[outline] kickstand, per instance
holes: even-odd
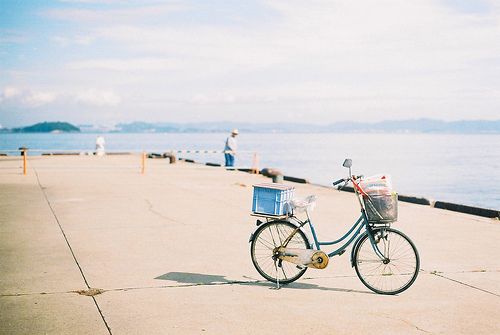
[[[280,288],[279,279],[278,268],[276,260],[274,263],[275,264],[276,274],[276,282],[277,286],[276,289],[279,290]]]

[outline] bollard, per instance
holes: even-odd
[[[146,157],[146,153],[144,150],[142,154],[142,159],[141,174],[144,175],[145,173],[145,165]]]
[[[263,168],[261,172],[262,175],[272,178],[273,183],[283,183],[284,177],[281,171],[271,168]]]
[[[172,152],[165,152],[163,155],[164,158],[168,158],[170,164],[174,164],[176,161],[176,157],[174,153]]]
[[[23,155],[23,175],[27,175],[27,154],[28,148],[24,147],[20,147],[19,149],[21,152],[22,157]]]
[[[259,161],[258,156],[256,152],[255,152],[253,156],[252,171],[253,174],[259,174],[259,167],[258,169]]]
[[[279,174],[281,175],[278,175],[272,176],[272,179],[273,183],[283,183],[283,175]]]

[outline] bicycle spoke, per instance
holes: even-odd
[[[251,246],[251,254],[253,263],[259,273],[268,280],[285,284],[294,281],[304,274],[307,268],[299,268],[295,264],[285,261],[280,261],[274,257],[273,253],[276,247],[280,246],[290,235],[295,230],[295,226],[287,222],[271,222],[266,224],[256,231]],[[306,237],[302,231],[298,231],[290,240],[288,245],[289,247],[307,249],[310,247]],[[277,265],[281,262],[280,266]]]
[[[390,228],[377,232],[378,239],[376,238],[379,250],[385,255],[386,261],[379,258],[374,252],[370,240],[367,236],[361,240],[355,251],[356,260],[355,265],[356,272],[363,283],[369,288],[378,293],[393,294],[403,291],[411,285],[415,279],[418,273],[419,263],[418,256],[411,243],[404,235]]]
[[[274,245],[270,242],[262,238],[260,238],[259,237],[258,242],[261,244],[272,250],[273,249],[275,248],[275,245]]]
[[[269,232],[273,241],[273,245],[277,246],[276,245],[276,244],[273,233],[272,234],[271,226],[269,226]]]

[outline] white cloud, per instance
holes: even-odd
[[[218,94],[210,95],[200,94],[196,94],[196,96],[195,94],[190,102],[191,102],[198,105],[221,104],[219,103],[228,104],[235,103],[237,98],[233,95],[229,94]]]
[[[93,88],[74,91],[60,90],[62,91],[45,91],[34,89],[22,88],[11,86],[6,86],[0,94],[0,105],[5,105],[21,107],[36,108],[52,104],[65,104],[63,105],[73,104],[98,107],[113,107],[119,105],[122,99],[118,94],[110,90],[102,90]]]
[[[114,6],[110,8],[93,9],[83,8],[60,8],[47,10],[42,13],[44,16],[55,19],[74,22],[78,22],[109,25],[111,19],[113,23],[122,22],[138,22],[144,19],[148,20],[154,17],[160,17],[165,14],[185,10],[189,7],[179,2],[145,4],[140,2],[134,6],[130,6],[120,7]],[[118,2],[109,1],[108,4],[117,5],[121,4]],[[86,4],[92,4],[90,1]]]
[[[182,66],[182,62],[174,59],[158,58],[133,58],[131,59],[100,59],[82,60],[71,62],[66,65],[66,68],[70,70],[94,70],[127,71],[159,71],[176,69]]]
[[[0,99],[9,99],[17,97],[21,95],[22,95],[22,90],[18,88],[10,86],[6,86],[8,87],[5,87],[2,93],[2,95],[0,95]]]
[[[10,86],[6,86],[0,96],[0,104],[10,104],[19,105],[31,108],[36,108],[53,102],[57,99],[57,94],[53,92],[43,91],[37,90],[33,91],[28,89],[23,89],[16,87]]]
[[[74,95],[74,100],[78,103],[94,106],[101,107],[110,107],[117,106],[121,101],[121,97],[115,93],[111,91],[104,91],[93,89],[88,89],[90,90],[80,91]]]
[[[252,118],[263,120],[273,117],[280,120],[291,109],[297,115],[314,116],[318,122],[354,117],[370,119],[384,115],[388,118],[401,118],[431,116],[442,118],[497,118],[500,105],[500,6],[494,2],[479,11],[458,10],[439,0],[384,0],[348,1],[332,0],[292,1],[258,1],[255,6],[260,8],[251,13],[239,12],[229,4],[220,4],[220,11],[207,11],[207,6],[199,2],[149,2],[145,5],[140,1],[108,1],[102,7],[97,0],[67,0],[76,3],[44,12],[49,19],[64,20],[64,25],[74,28],[51,34],[53,42],[66,48],[59,59],[33,74],[11,81],[59,91],[55,97],[39,96],[33,99],[46,104],[61,101],[99,107],[121,105],[122,97],[127,97],[127,103],[120,106],[120,110],[141,111],[154,114],[159,118],[166,117],[165,110],[183,107],[186,111],[173,116],[189,119],[192,108],[208,119],[215,117],[229,119],[236,114],[231,112],[252,110]],[[227,20],[228,12],[242,17],[236,21]],[[80,48],[92,44],[92,48]],[[95,83],[106,89],[100,90]]]
[[[496,56],[500,50],[500,24],[497,16],[487,20],[482,17],[454,14],[432,1],[423,0],[416,2],[379,1],[364,1],[362,9],[357,2],[326,1],[322,2],[268,2],[280,15],[281,20],[258,27],[238,27],[208,26],[204,24],[192,25],[179,29],[174,26],[149,26],[115,25],[101,29],[97,34],[101,40],[117,44],[131,53],[146,53],[160,55],[170,55],[187,61],[196,72],[202,67],[211,72],[225,73],[231,71],[234,75],[265,68],[291,73],[302,72],[311,79],[318,74],[328,81],[335,81],[334,76],[340,72],[350,72],[352,76],[392,76],[399,73],[413,73],[455,71],[461,71],[471,66],[470,61]]]
[[[67,47],[73,45],[90,45],[94,40],[96,38],[90,35],[83,35],[65,36],[57,35],[51,37],[50,40],[58,45],[63,47]]]
[[[57,97],[56,93],[50,92],[32,92],[31,94],[27,95],[24,99],[24,103],[31,107],[37,107],[51,103],[55,101]]]

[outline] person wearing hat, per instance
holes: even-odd
[[[234,165],[235,158],[237,147],[236,136],[239,134],[238,129],[233,129],[230,136],[226,139],[224,151],[225,161],[225,166],[228,167],[233,167]]]

